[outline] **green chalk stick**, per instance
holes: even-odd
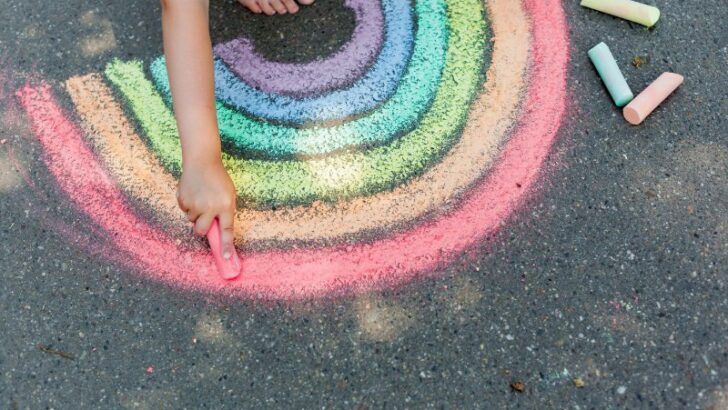
[[[658,8],[640,3],[630,0],[582,0],[580,5],[589,8],[618,17],[643,25],[647,27],[651,27],[656,24],[660,16],[660,12]]]
[[[588,55],[606,86],[613,100],[618,107],[622,107],[632,100],[634,96],[629,86],[623,76],[610,50],[606,44],[601,42],[588,51]]]

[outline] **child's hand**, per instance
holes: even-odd
[[[195,162],[185,167],[178,186],[177,197],[180,208],[186,213],[189,220],[194,223],[194,231],[199,235],[204,236],[209,229],[214,218],[218,218],[221,231],[221,245],[223,257],[227,259],[235,252],[234,243],[234,219],[236,208],[236,192],[232,181],[222,164],[221,160],[217,160]]]

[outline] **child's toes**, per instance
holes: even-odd
[[[267,15],[294,13],[300,10],[299,4],[306,5],[314,4],[314,0],[237,0],[243,5],[253,12],[256,13],[264,13]]]
[[[254,0],[255,1],[251,1],[249,6],[248,7],[253,13],[257,14],[261,14],[263,11],[259,4]]]
[[[262,11],[256,0],[239,0],[240,5],[241,4],[247,8],[252,12],[258,14],[260,14]]]
[[[271,5],[276,11],[276,12],[280,14],[284,14],[288,13],[286,8],[280,0],[269,0]]]
[[[259,2],[258,3],[262,10],[266,15],[272,15],[277,14],[275,10],[271,5],[268,0],[259,0]]]
[[[297,4],[294,0],[282,0],[285,6],[289,13],[296,13],[299,9],[298,5]]]

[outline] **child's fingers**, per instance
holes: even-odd
[[[199,218],[201,214],[200,212],[190,209],[186,211],[186,215],[189,221],[195,223]]]
[[[176,195],[177,202],[179,207],[183,212],[187,213],[189,209],[189,208],[184,202],[181,197],[179,190],[177,190]]]
[[[194,229],[195,233],[201,236],[206,235],[212,223],[212,222],[216,215],[213,213],[208,212],[208,213],[203,214],[198,217],[195,222]]]
[[[234,210],[223,212],[218,215],[218,219],[221,233],[221,247],[223,256],[225,259],[229,259],[235,251],[234,242]]]
[[[314,0],[298,0],[299,3],[305,5],[310,5],[314,3]]]

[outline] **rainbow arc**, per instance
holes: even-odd
[[[181,246],[171,233],[187,226],[173,195],[181,163],[180,144],[171,107],[164,59],[110,62],[103,72],[70,77],[59,91],[45,83],[20,89],[17,93],[43,150],[47,167],[75,207],[113,238],[109,256],[145,275],[184,288],[277,299],[322,296],[334,291],[353,292],[398,284],[419,275],[430,274],[498,230],[533,189],[557,135],[565,111],[568,38],[562,7],[558,0],[490,0],[485,7],[481,0],[347,0],[346,5],[354,10],[357,25],[349,41],[334,54],[301,65],[267,61],[256,53],[249,39],[240,38],[215,46],[216,97],[225,164],[237,187],[241,208],[236,218],[236,241],[244,267],[242,278],[229,282],[219,278],[208,250]],[[73,103],[73,112],[65,112],[53,94],[67,92]]]

